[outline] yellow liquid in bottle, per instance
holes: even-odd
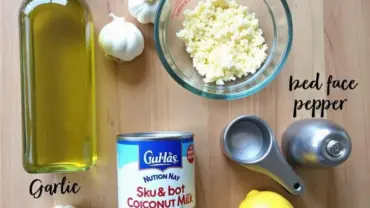
[[[29,0],[24,2],[20,11],[21,53],[22,99],[23,129],[23,165],[26,171],[31,173],[50,172],[65,172],[86,170],[97,161],[96,142],[96,110],[95,91],[94,28],[90,12],[85,2],[78,0]]]

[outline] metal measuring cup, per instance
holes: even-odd
[[[297,175],[289,164],[288,164],[278,146],[273,133],[271,129],[266,122],[255,116],[251,115],[245,115],[238,117],[226,126],[221,136],[221,146],[225,155],[233,161],[249,169],[266,175],[272,178],[282,186],[290,193],[294,195],[301,195],[305,190],[305,185],[302,179]]]

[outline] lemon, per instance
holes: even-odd
[[[268,191],[261,191],[253,190],[248,193],[246,197],[241,203],[238,208],[294,208],[292,204],[285,198],[279,194],[274,192]]]

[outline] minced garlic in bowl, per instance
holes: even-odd
[[[247,75],[255,73],[261,66],[267,57],[267,46],[263,36],[263,32],[259,27],[259,21],[254,13],[249,13],[246,6],[239,5],[233,0],[207,0],[207,2],[200,1],[194,10],[184,10],[184,16],[183,29],[177,33],[177,37],[181,39],[186,45],[186,50],[190,55],[193,61],[193,65],[199,74],[204,77],[204,83],[215,83],[223,86],[225,82],[232,81]]]

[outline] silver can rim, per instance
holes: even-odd
[[[180,131],[151,131],[147,132],[127,133],[117,135],[117,141],[120,140],[138,141],[146,140],[144,141],[151,140],[170,140],[187,139],[192,138],[194,137],[194,133],[190,132]]]

